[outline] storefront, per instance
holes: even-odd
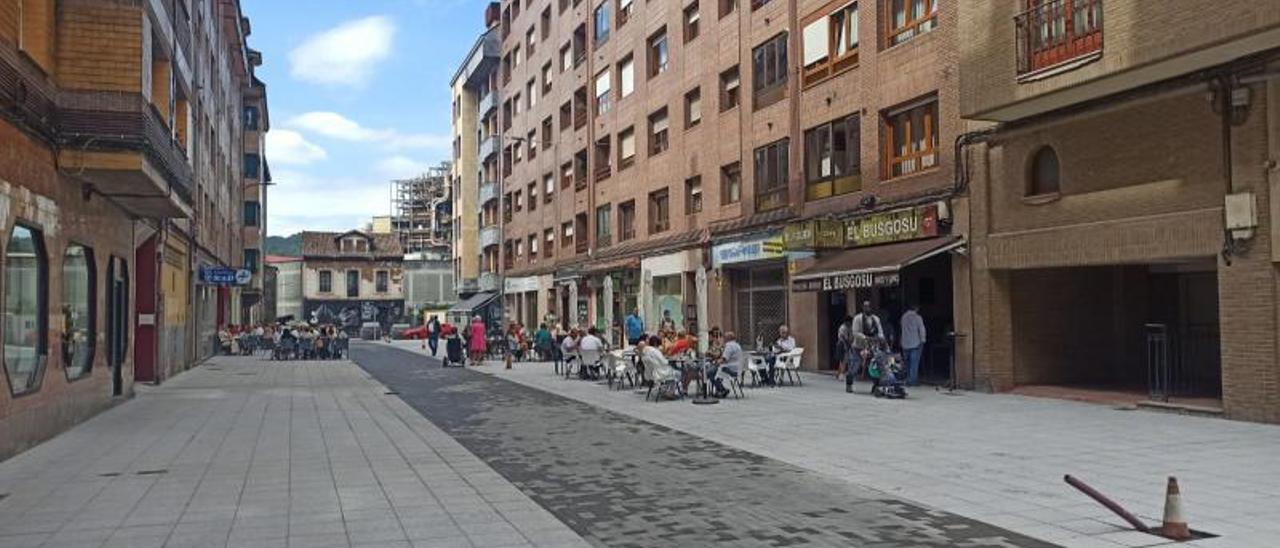
[[[946,333],[954,331],[951,252],[964,248],[966,242],[960,236],[942,233],[940,221],[946,214],[945,204],[936,203],[839,221],[833,220],[807,221],[787,227],[785,245],[790,250],[815,249],[819,256],[792,275],[791,288],[796,304],[817,311],[808,316],[804,325],[795,326],[796,335],[802,344],[816,348],[816,366],[830,370],[838,366],[837,332],[844,319],[857,313],[860,303],[869,302],[882,321],[887,335],[896,349],[901,316],[909,305],[917,304],[929,334],[921,364],[921,376],[928,381],[946,382],[951,376],[952,348]]]
[[[504,279],[504,298],[506,321],[523,324],[527,329],[536,329],[541,321],[540,303],[544,300],[539,297],[540,290],[542,289],[539,276],[526,276],[524,277],[508,277]]]
[[[643,279],[641,299],[641,313],[646,325],[651,331],[657,329],[665,314],[669,314],[677,329],[687,329],[698,333],[697,300],[698,296],[695,273],[701,262],[701,254],[699,250],[688,250],[645,258],[641,262],[641,275]]]
[[[781,231],[772,231],[714,244],[712,250],[714,292],[717,297],[711,308],[717,312],[711,324],[736,333],[740,342],[748,348],[755,348],[758,342],[766,344],[776,337],[777,329],[788,322],[787,259]]]

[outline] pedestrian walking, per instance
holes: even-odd
[[[846,383],[846,392],[853,393],[852,387],[854,379],[864,364],[873,346],[877,340],[883,339],[885,333],[881,321],[875,314],[870,301],[863,301],[861,312],[854,317],[852,322],[853,336],[853,352],[850,353],[848,367],[845,377]]]
[[[902,317],[900,323],[901,345],[907,368],[907,377],[906,381],[909,386],[918,386],[919,365],[924,345],[927,341],[927,331],[922,318],[918,312],[918,304],[911,303]]]
[[[441,333],[441,325],[436,315],[432,315],[427,325],[427,343],[430,349],[432,357],[436,357],[438,348]]]

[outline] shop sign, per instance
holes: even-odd
[[[536,291],[539,289],[538,278],[534,276],[525,277],[504,278],[504,293],[519,293]]]
[[[851,219],[846,222],[846,246],[861,246],[926,238],[938,235],[938,205],[933,204],[925,206],[897,210]]]
[[[784,242],[782,233],[773,233],[773,234],[742,240],[717,244],[713,248],[713,266],[719,267],[723,265],[768,259],[778,259],[784,257]]]
[[[840,248],[844,246],[844,233],[845,227],[843,221],[827,219],[820,219],[793,223],[786,226],[784,230],[784,244],[786,250],[803,250]]]
[[[199,281],[207,285],[228,286],[239,286],[248,285],[252,279],[252,272],[247,269],[237,269],[225,267],[201,267],[199,270]]]
[[[831,291],[837,291],[897,286],[900,282],[900,272],[896,271],[879,272],[835,273],[817,278],[801,280],[792,280],[792,290],[798,292]]]

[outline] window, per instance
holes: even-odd
[[[541,12],[540,20],[541,38],[544,42],[549,38],[551,29],[551,9],[549,5]]]
[[[519,67],[521,62],[521,48],[518,44],[512,49],[511,56],[512,61],[511,66],[513,70]]]
[[[526,106],[526,110],[531,110],[537,105],[537,93],[538,89],[536,79],[530,79],[526,85],[526,97],[527,101]]]
[[[721,200],[722,206],[739,202],[741,195],[741,167],[739,161],[734,163],[721,167]]]
[[[937,131],[937,99],[930,99],[915,105],[889,112],[883,118],[885,179],[913,173],[935,167],[937,163],[938,136]]]
[[[547,95],[553,90],[552,70],[551,61],[547,61],[543,66],[541,70],[542,90],[542,95]]]
[[[606,135],[596,141],[595,150],[595,180],[600,181],[608,178],[611,173],[612,154],[611,145],[611,139],[609,135]]]
[[[517,189],[513,194],[514,211],[518,212],[523,210],[523,192]]]
[[[560,130],[563,131],[571,127],[573,122],[572,109],[572,105],[571,101],[566,101],[560,108]]]
[[[631,200],[619,205],[618,215],[619,237],[619,242],[624,242],[635,238],[635,223],[636,217],[635,204],[635,200]]]
[[[527,236],[529,251],[529,260],[532,261],[536,260],[538,255],[538,248],[539,240],[537,234],[531,234]]]
[[[513,115],[519,115],[522,107],[521,94],[516,92],[512,99],[512,111]],[[508,128],[509,126],[512,124],[508,124]]]
[[[526,33],[526,39],[525,43],[530,59],[536,53],[536,29],[532,24]]]
[[[62,268],[62,359],[67,379],[74,380],[89,374],[93,363],[96,344],[96,271],[92,250],[77,244],[70,244],[64,254]]]
[[[617,27],[622,28],[630,19],[633,11],[632,8],[633,0],[617,0]]]
[[[260,167],[261,163],[259,155],[256,153],[246,153],[244,156],[243,175],[245,178],[254,179],[258,178],[260,174]]]
[[[887,0],[888,17],[886,21],[886,47],[894,46],[908,41],[917,36],[933,29],[937,22],[937,0]]]
[[[251,272],[256,273],[259,271],[260,257],[260,250],[253,248],[245,248],[243,251],[243,267]]]
[[[259,129],[259,119],[260,115],[258,107],[255,105],[248,105],[244,107],[244,126],[246,130],[253,130],[255,131]]]
[[[537,135],[536,130],[530,130],[526,136],[525,141],[528,146],[528,158],[531,160],[536,158],[538,149],[537,144]]]
[[[685,213],[689,215],[702,212],[702,188],[700,176],[695,176],[685,180]]]
[[[612,237],[611,234],[612,228],[611,209],[611,205],[607,204],[596,208],[596,245],[602,247],[610,245]]]
[[[355,270],[348,270],[346,273],[346,297],[359,297],[359,272]]]
[[[319,287],[318,291],[321,293],[332,293],[333,272],[326,270],[319,271]]]
[[[575,190],[583,190],[587,188],[588,184],[588,152],[585,148],[575,154],[573,161],[573,173]]]
[[[552,118],[549,116],[544,119],[541,125],[541,148],[544,150],[551,149],[553,126]]]
[[[655,234],[663,232],[670,228],[669,192],[666,188],[649,193],[649,200],[648,204],[649,214],[649,234]]]
[[[375,272],[375,291],[378,293],[387,293],[389,290],[389,272],[385,270],[380,270]]]
[[[527,184],[528,202],[528,208],[530,212],[536,211],[538,202],[537,196],[538,186],[536,182],[531,182]]]
[[[561,226],[561,248],[568,248],[572,246],[574,242],[574,222],[564,222]]]
[[[1043,146],[1034,154],[1030,173],[1030,179],[1027,194],[1029,196],[1050,195],[1060,193],[1060,166],[1058,157],[1055,150],[1049,146]]]
[[[698,37],[700,33],[700,29],[699,25],[700,19],[699,5],[696,0],[684,8],[683,14],[684,42],[689,43]]]
[[[756,211],[764,211],[778,208],[787,205],[787,184],[789,145],[789,139],[785,138],[754,150],[754,171],[756,202]]]
[[[253,201],[245,201],[243,204],[243,221],[245,226],[259,226],[261,205],[259,202]]]
[[[21,225],[14,225],[5,252],[5,285],[4,345],[3,357],[8,375],[11,393],[17,395],[36,391],[41,383],[47,352],[47,260],[41,232]]]
[[[572,160],[561,165],[561,189],[568,189],[573,183],[573,178],[574,174]]]
[[[552,173],[546,173],[543,177],[543,182],[544,190],[543,195],[544,199],[544,203],[549,203],[553,201],[555,186],[555,181]]]
[[[651,78],[658,76],[667,70],[669,65],[669,52],[665,28],[665,26],[654,34],[648,39],[648,70],[647,75]]]
[[[624,98],[630,95],[634,92],[634,64],[632,56],[629,53],[623,60],[618,63],[618,69],[620,80],[619,97]]]
[[[821,15],[804,26],[802,47],[803,59],[803,82],[807,85],[819,82],[837,73],[857,65],[858,27],[858,2],[851,2],[830,13]]]
[[[669,146],[668,133],[668,121],[667,110],[664,106],[663,108],[649,116],[649,155],[651,156],[659,154],[667,150]]]
[[[595,99],[596,107],[595,111],[596,117],[609,111],[611,104],[611,75],[609,70],[605,69],[598,74],[595,79]]]
[[[698,125],[701,121],[702,113],[701,114],[700,88],[695,88],[685,94],[684,100],[685,108],[685,129],[689,129]]]
[[[544,231],[544,255],[546,258],[550,258],[554,257],[555,241],[555,228],[549,228]]]
[[[1103,38],[1102,17],[1102,0],[1026,0],[1027,9],[1015,18],[1018,47],[1018,71],[1020,75],[1051,67],[1101,51]]]
[[[565,43],[560,50],[560,72],[564,72],[574,67],[572,50],[570,43]]]
[[[771,1],[769,0],[752,0],[752,11],[759,9]]]
[[[738,0],[718,0],[719,8],[718,12],[719,18],[723,18],[737,10],[738,4]]]
[[[858,191],[861,186],[860,163],[860,121],[858,113],[817,127],[805,132],[804,149],[806,191],[806,199],[813,200]]]
[[[525,242],[521,239],[517,239],[515,243],[515,258],[520,259],[524,257]]]
[[[618,137],[619,145],[619,156],[618,169],[620,171],[629,167],[635,163],[636,148],[635,147],[635,133],[634,126],[625,129],[620,132]]]
[[[753,50],[753,108],[758,109],[774,104],[784,97],[788,71],[787,56],[787,35],[784,31]]]
[[[720,111],[723,112],[737,107],[740,101],[739,95],[740,91],[740,80],[738,67],[734,66],[720,74]]]
[[[593,16],[595,46],[598,47],[608,41],[610,30],[609,21],[608,0],[605,0],[595,8]]]

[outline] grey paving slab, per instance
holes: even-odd
[[[487,512],[506,523],[498,505],[514,502],[537,506],[461,446],[350,362],[273,362],[252,357],[217,358],[158,387],[140,387],[140,396],[0,465],[0,493],[10,495],[0,501],[0,548],[78,546],[143,548],[152,547],[283,547],[412,546],[411,542],[470,540],[449,511],[459,508]],[[571,539],[579,538],[566,525],[551,523],[550,530]]]
[[[353,359],[489,467],[593,545],[613,547],[674,546],[1047,546],[1051,545],[980,522],[918,505],[899,498],[772,459],[525,386],[462,369],[442,369],[424,360],[406,359],[406,353],[384,345],[353,346]],[[445,506],[473,545],[488,546],[550,544],[557,534],[530,535],[506,520],[495,527],[491,510],[452,510],[446,500]],[[485,469],[477,465],[477,478],[467,478],[472,487],[493,482]]]

